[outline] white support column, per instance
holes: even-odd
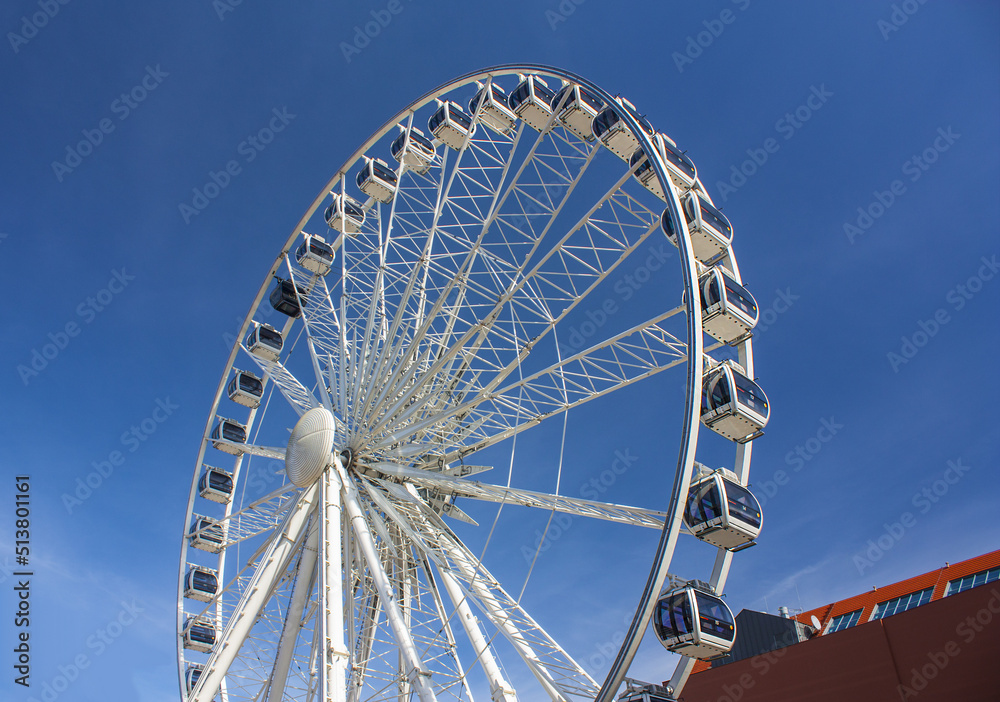
[[[499,627],[525,663],[550,699],[557,702],[568,702],[567,698],[559,689],[552,676],[522,633],[511,620],[511,615],[483,583],[476,578],[478,574],[474,565],[466,559],[464,554],[445,539],[442,539],[442,545],[449,549],[449,555],[463,578],[467,580],[480,605],[495,624]]]
[[[268,690],[266,702],[281,702],[291,661],[301,628],[301,619],[313,585],[318,552],[318,525],[314,517],[296,574],[295,583],[286,615]]]
[[[408,680],[413,686],[422,702],[436,702],[436,697],[430,684],[430,673],[422,662],[403,615],[389,579],[386,574],[364,515],[357,489],[347,474],[343,466],[339,455],[335,455],[334,466],[340,478],[344,506],[351,521],[352,529],[380,597],[382,606],[408,670]]]
[[[399,537],[399,528],[392,528],[392,538],[397,554],[395,558],[396,578],[399,602],[404,618],[404,623],[409,631],[412,626],[413,617],[412,610],[412,592],[411,565],[410,555]],[[397,683],[399,702],[408,702],[411,692],[411,686],[407,680],[405,673],[407,669],[405,658],[401,650],[398,655],[398,666],[400,673]]]
[[[344,702],[346,698],[348,669],[350,654],[345,642],[343,583],[342,537],[341,490],[340,478],[333,468],[327,468],[320,477],[319,538],[319,604],[317,618],[321,631],[321,651],[320,702]]]
[[[474,649],[477,659],[482,666],[490,683],[491,697],[494,702],[516,702],[517,698],[514,690],[504,677],[502,672],[494,657],[491,649],[469,605],[466,597],[454,577],[448,571],[440,570],[441,580],[458,613],[459,618]]]

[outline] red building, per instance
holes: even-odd
[[[740,631],[737,627],[737,646],[745,657],[730,662],[725,659],[698,664],[679,697],[685,702],[828,701],[887,702],[892,700],[1000,702],[1000,550],[863,593],[795,616],[794,630],[807,632],[800,637],[761,637],[767,627],[757,625],[752,646],[739,645]]]

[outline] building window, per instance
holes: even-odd
[[[849,613],[843,614],[833,618],[826,634],[832,633],[855,626],[860,619],[863,609],[859,609]]]
[[[877,604],[871,618],[872,621],[891,616],[928,603],[931,599],[933,588],[928,588],[881,603]]]
[[[950,581],[947,586],[945,596],[951,595],[998,580],[1000,577],[1000,567],[998,567]]]

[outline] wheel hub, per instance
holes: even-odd
[[[333,416],[326,408],[318,407],[305,412],[293,428],[286,451],[285,468],[289,480],[298,487],[305,488],[315,482],[326,468],[330,465],[335,432],[335,424]]]

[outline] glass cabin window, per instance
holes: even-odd
[[[905,595],[876,605],[871,618],[872,621],[885,618],[914,608],[930,602],[933,591],[933,587],[927,589]]]
[[[639,178],[652,168],[652,165],[643,149],[638,149],[630,159],[630,167],[635,166],[637,162],[641,160],[642,162],[636,169],[633,175],[638,178]]]
[[[509,106],[513,109],[515,109],[529,97],[529,89],[528,82],[525,81],[520,84],[517,87],[511,94],[508,100]]]
[[[232,493],[233,482],[231,477],[223,473],[216,471],[210,471],[202,476],[200,483],[200,489],[204,489],[206,486],[215,490],[228,493]]]
[[[540,101],[548,105],[552,100],[554,96],[554,91],[537,81],[532,81],[535,97]]]
[[[592,108],[593,110],[598,111],[602,109],[604,105],[602,100],[583,88],[579,88],[579,92],[580,100]]]
[[[462,127],[463,131],[468,131],[471,126],[471,117],[459,109],[454,106],[450,106],[449,112],[451,121]]]
[[[643,116],[635,115],[633,112],[633,115],[639,123],[641,129],[651,136],[656,133],[650,122]]]
[[[726,286],[727,299],[730,304],[738,307],[746,313],[750,318],[756,318],[757,314],[757,307],[755,302],[748,292],[742,287],[724,275],[725,288]]]
[[[477,110],[482,99],[485,93],[485,89],[483,89],[476,93],[476,94],[469,103],[468,107],[470,112],[474,114]]]
[[[394,157],[398,157],[402,152],[406,144],[406,140],[409,135],[410,148],[427,153],[433,153],[434,149],[431,140],[414,130],[407,132],[401,132],[399,136],[392,142],[391,150]]]
[[[214,629],[207,625],[201,624],[196,624],[191,626],[189,635],[192,640],[202,643],[211,644],[215,644],[215,633]]]
[[[261,342],[274,347],[280,349],[282,345],[282,338],[280,333],[275,330],[264,327],[258,329],[258,335]]]
[[[863,609],[859,609],[849,613],[840,615],[833,619],[827,633],[832,633],[855,626],[859,622]]]
[[[694,207],[695,197],[689,197],[684,199],[683,204],[683,211],[688,224],[692,224],[696,218]]]
[[[229,422],[224,422],[222,426],[222,434],[224,438],[230,441],[241,443],[245,441],[246,435],[244,430],[240,427]]]
[[[410,139],[411,143],[421,147],[428,153],[433,153],[434,149],[432,141],[420,134],[412,132],[410,134]]]
[[[759,503],[753,495],[745,488],[732,482],[726,481],[726,489],[729,514],[737,517],[742,521],[751,525],[757,529],[761,526],[761,516]]]
[[[692,632],[691,608],[688,602],[686,591],[669,597],[665,602],[661,602],[658,608],[658,615],[660,619],[660,628],[666,636],[681,636]]]
[[[702,221],[715,229],[725,237],[730,239],[731,235],[731,226],[723,214],[703,200],[701,204]]]
[[[258,395],[262,394],[263,386],[260,380],[254,377],[242,373],[238,375],[240,387],[241,389],[248,393]]]
[[[364,220],[364,213],[359,203],[350,198],[346,198],[345,203],[344,203],[346,212],[349,216],[359,220]]]
[[[596,135],[600,136],[609,130],[613,125],[619,121],[619,117],[612,108],[605,108],[595,119],[593,125],[593,130]]]
[[[720,516],[722,512],[719,491],[714,480],[708,481],[691,494],[689,498],[687,513],[689,523],[693,525],[710,521]]]
[[[724,373],[720,373],[715,378],[714,385],[709,388],[708,391],[703,393],[703,413],[729,404],[731,401],[729,386]],[[708,404],[707,409],[705,404],[707,401]]]
[[[280,286],[274,290],[270,296],[270,304],[274,309],[292,317],[298,317],[301,313],[300,307],[295,295],[294,291],[289,291],[282,286]]]
[[[428,125],[429,131],[434,132],[438,128],[445,118],[445,106],[442,106],[431,118]]]
[[[309,248],[310,252],[326,260],[332,261],[333,257],[333,250],[330,245],[315,238],[310,238],[309,243]]]
[[[194,588],[201,591],[214,593],[217,589],[217,579],[215,575],[201,570],[194,570],[192,576],[191,581]]]
[[[550,106],[554,110],[562,103],[565,107],[572,103],[572,97],[568,98],[564,97],[571,91],[572,91],[574,86],[572,84],[568,84],[560,89],[553,97]]]
[[[207,519],[195,520],[189,533],[194,534],[200,532],[197,537],[203,540],[218,543],[222,543],[222,530],[221,525],[215,523]]]
[[[727,609],[722,602],[696,591],[695,596],[699,611],[699,622],[701,631],[730,641],[734,637],[735,627]]]
[[[733,373],[733,377],[735,382],[737,398],[739,403],[749,407],[755,411],[763,415],[767,415],[767,402],[758,386],[747,378],[737,373]]]
[[[674,228],[672,219],[670,216],[669,208],[663,212],[661,219],[661,228],[671,241],[676,242],[676,234]]]
[[[710,307],[720,302],[721,298],[720,290],[717,278],[714,274],[708,277],[707,284],[702,287],[702,301],[703,307]]]
[[[680,170],[686,174],[693,180],[697,173],[693,162],[685,155],[677,150],[664,140],[663,144],[666,158]]]
[[[997,581],[1000,577],[1000,567],[998,567],[949,581],[944,596],[948,596],[992,582]]]
[[[395,172],[378,163],[372,162],[372,168],[374,173],[377,177],[394,184],[398,180]]]
[[[508,102],[506,94],[500,86],[495,83],[490,83],[490,91],[493,102],[498,103],[505,106]],[[485,86],[473,97],[469,104],[469,108],[470,112],[475,113],[483,99],[487,95]]]
[[[398,159],[402,152],[405,146],[406,132],[401,132],[392,143],[390,149],[393,157]]]

